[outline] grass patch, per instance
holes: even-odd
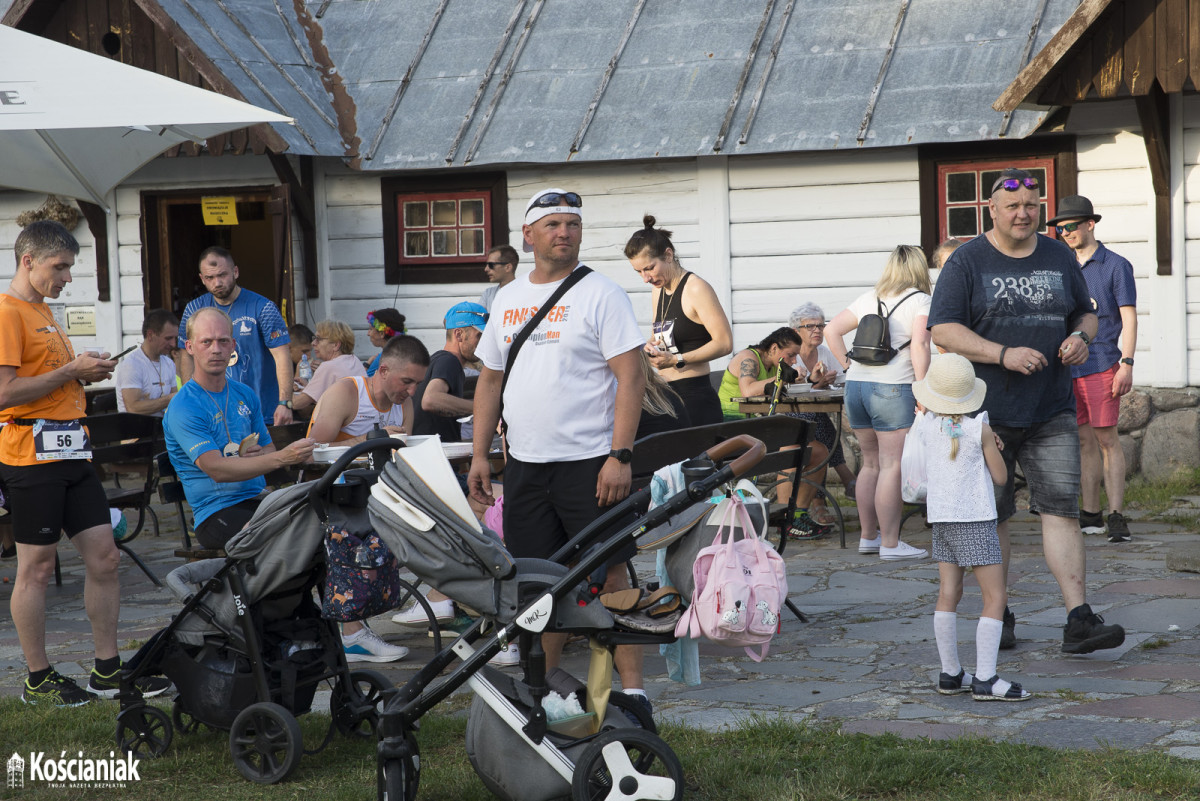
[[[1171,644],[1169,640],[1160,637],[1153,639],[1144,641],[1140,646],[1143,650],[1153,650],[1167,647]]]
[[[1060,699],[1077,703],[1085,701],[1087,698],[1087,694],[1065,688],[1060,688],[1054,691],[1055,693]]]
[[[1149,482],[1140,476],[1128,482],[1125,493],[1125,507],[1144,510],[1153,514],[1162,514],[1175,506],[1175,499],[1184,496],[1200,495],[1200,469],[1179,470],[1171,479]]]
[[[699,801],[839,801],[843,799],[896,799],[906,801],[952,801],[1103,798],[1113,801],[1193,798],[1200,783],[1200,765],[1161,754],[1120,751],[1066,751],[973,739],[940,741],[840,734],[834,724],[810,725],[757,717],[738,730],[715,733],[675,726],[664,726],[663,736],[683,762],[687,784],[685,797]],[[304,757],[291,780],[275,786],[256,786],[242,779],[229,760],[227,733],[204,730],[192,735],[177,735],[164,758],[140,762],[141,781],[102,791],[104,796],[139,801],[200,797],[239,801],[301,798],[305,801],[355,801],[375,798],[374,742],[335,737],[326,752]],[[0,701],[0,751],[25,755],[32,751],[103,758],[113,746],[115,705],[98,703],[71,710],[27,708],[14,698]],[[464,748],[465,716],[427,715],[418,734],[423,766],[419,796],[422,801],[483,801],[492,798],[469,765]],[[53,788],[27,780],[25,788],[0,790],[0,797],[32,801],[92,798],[96,790]],[[308,748],[319,744],[329,720],[325,715],[314,713],[299,718]]]

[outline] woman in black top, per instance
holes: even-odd
[[[647,215],[643,218],[644,226],[629,239],[624,251],[632,266],[652,288],[651,299],[654,315],[653,334],[645,349],[651,362],[674,391],[682,398],[694,426],[722,422],[723,417],[717,393],[710,380],[709,362],[732,353],[732,334],[729,322],[711,285],[698,276],[683,269],[677,258],[670,231],[655,228],[655,217]]]

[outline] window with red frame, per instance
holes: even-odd
[[[491,199],[489,193],[482,191],[468,192],[426,193],[395,196],[400,249],[399,264],[406,265],[458,264],[484,261],[491,244],[489,226]]]
[[[939,242],[954,237],[968,239],[988,231],[994,226],[988,206],[989,190],[1004,169],[1012,167],[1026,170],[1038,179],[1040,200],[1038,232],[1054,236],[1053,230],[1047,231],[1046,220],[1054,215],[1055,182],[1053,158],[1029,158],[1002,161],[938,164],[938,183]]]

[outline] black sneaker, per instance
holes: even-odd
[[[828,535],[832,529],[832,526],[821,525],[811,518],[805,510],[796,514],[789,527],[787,533],[788,538],[794,540],[811,540],[820,539]]]
[[[1124,642],[1125,632],[1122,626],[1115,624],[1105,624],[1101,616],[1093,613],[1088,604],[1083,604],[1075,610],[1078,614],[1069,616],[1067,623],[1064,627],[1062,652],[1072,654],[1086,654],[1098,650],[1116,648]]]
[[[120,677],[121,669],[119,668],[108,676],[103,676],[94,669],[91,673],[88,686],[88,691],[103,698],[115,698],[120,690]],[[141,693],[143,697],[152,697],[162,694],[172,686],[172,682],[165,678],[157,676],[142,676],[135,679],[134,685]]]
[[[1014,613],[1006,606],[1003,613],[1002,628],[999,649],[1004,650],[1008,650],[1014,648],[1016,644],[1015,629],[1016,618]]]
[[[1107,518],[1108,541],[1113,543],[1128,542],[1132,539],[1126,519],[1120,512],[1111,512]]]
[[[44,704],[62,707],[74,707],[86,704],[95,699],[95,695],[80,688],[76,682],[52,670],[49,675],[35,687],[31,686],[27,677],[21,699],[24,703],[37,705]]]
[[[1089,512],[1081,510],[1079,514],[1079,522],[1082,533],[1087,534],[1104,534],[1106,529],[1104,517],[1102,512]]]
[[[653,714],[653,706],[651,701],[646,695],[640,694],[626,694],[626,697],[639,706],[644,708],[645,712],[652,718]],[[634,727],[642,727],[642,721],[632,711],[626,710],[621,711]]]

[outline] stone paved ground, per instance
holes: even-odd
[[[837,542],[790,543],[785,552],[793,601],[809,616],[805,624],[788,615],[767,659],[758,665],[736,651],[702,645],[703,684],[692,688],[668,680],[661,656],[647,658],[647,688],[660,717],[711,728],[735,724],[751,715],[837,722],[847,731],[941,738],[969,735],[1062,747],[1150,748],[1189,758],[1200,758],[1200,575],[1168,570],[1168,555],[1196,544],[1197,535],[1174,526],[1134,521],[1132,543],[1113,545],[1101,537],[1087,537],[1089,602],[1109,621],[1125,625],[1129,636],[1121,648],[1077,658],[1061,654],[1062,598],[1042,559],[1036,518],[1024,513],[1014,520],[1010,605],[1018,616],[1018,647],[1000,655],[1000,675],[1022,682],[1036,697],[1024,703],[974,703],[968,695],[940,696],[932,689],[939,669],[931,617],[937,590],[937,566],[929,561],[884,563],[855,551],[856,530],[847,537],[852,547],[842,551]],[[71,548],[63,548],[64,586],[49,589],[48,647],[60,672],[82,677],[91,666],[90,636],[82,599],[82,566]],[[120,640],[124,655],[168,622],[178,605],[166,589],[156,589],[127,558],[120,569],[123,586]],[[379,668],[400,683],[433,654],[427,636],[399,628],[384,616],[372,624],[383,636],[413,649],[407,661]],[[163,536],[142,535],[133,545],[160,578],[180,563],[171,553],[178,542],[172,511],[162,508]],[[11,622],[0,628],[0,695],[18,695],[25,667]],[[960,612],[960,652],[968,669],[974,665],[974,621],[982,605],[970,577]],[[6,611],[16,562],[0,562],[0,601]],[[585,676],[586,646],[569,646],[566,667]],[[905,538],[928,548],[929,534],[916,524]],[[640,556],[640,573],[652,573],[652,563]]]

